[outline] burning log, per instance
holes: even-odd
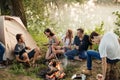
[[[65,74],[62,66],[60,61],[54,59],[49,63],[48,68],[49,66],[50,70],[46,76],[46,78],[52,80],[56,80],[64,78]]]

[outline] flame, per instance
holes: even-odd
[[[61,71],[62,70],[64,69],[61,67],[61,63],[59,61],[58,64],[56,66],[57,69]]]
[[[64,74],[63,69],[60,62],[58,62],[56,66],[56,67],[58,70],[58,71],[54,73],[50,76],[48,77],[53,78],[55,77],[62,78],[65,76],[65,72]]]

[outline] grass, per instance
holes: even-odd
[[[41,78],[40,78],[37,76],[36,75],[39,71],[46,68],[48,66],[42,63],[42,59],[38,61],[37,62],[38,66],[37,67],[33,67],[27,68],[22,64],[19,64],[15,62],[6,69],[4,69],[0,70],[0,80],[21,80],[18,78],[22,78],[22,80],[45,80]],[[81,62],[77,61],[68,61],[68,63],[64,70],[66,74],[66,75],[65,79],[62,80],[71,80],[71,78],[73,74],[77,74],[82,73],[80,72],[84,69],[86,69],[86,60]],[[96,76],[99,72],[100,74],[102,70],[101,67],[101,63],[99,63],[95,60],[97,59],[93,59],[93,69],[92,76],[87,76],[87,79],[85,80],[96,80]],[[118,66],[120,66],[120,62],[119,61]]]
[[[37,61],[37,66],[31,67],[27,67],[24,65],[22,64],[24,63],[19,63],[15,61],[14,61],[12,65],[9,66],[8,71],[8,72],[17,76],[21,76],[19,75],[26,76],[30,76],[30,77],[34,79],[32,80],[43,80],[37,77],[37,73],[42,69],[46,67],[47,66],[41,63],[42,60],[38,60],[40,61]]]
[[[46,68],[48,66],[43,63],[43,58],[42,58],[36,62],[38,65],[39,66],[26,68],[22,63],[17,63],[15,60],[12,65],[11,64],[8,70],[8,71],[10,74],[14,74],[16,76],[21,76],[22,74],[23,77],[28,76],[32,78],[34,80],[42,80],[44,79],[38,78],[39,77],[35,75],[38,73],[39,73],[39,71]],[[65,79],[62,80],[70,80],[73,74],[74,74],[79,71],[80,71],[80,67],[84,62],[75,61],[73,62],[69,61],[67,66],[66,66],[64,70],[66,74],[66,75]],[[79,64],[81,65],[78,65]]]
[[[44,80],[42,79],[37,77],[36,74],[40,72],[39,71],[46,68],[48,66],[44,64],[44,57],[47,50],[47,47],[42,45],[44,44],[42,43],[46,43],[47,41],[47,40],[44,35],[45,34],[32,34],[33,37],[37,43],[40,48],[41,48],[42,58],[35,63],[39,64],[35,67],[30,67],[28,68],[26,67],[21,63],[18,64],[15,60],[12,65],[10,65],[7,69],[3,70],[0,70],[0,80],[21,80],[22,77],[22,80]],[[86,60],[81,62],[77,61],[68,61],[68,63],[64,70],[65,70],[66,75],[65,79],[62,80],[71,80],[72,75],[78,73],[82,73],[80,72],[84,69],[86,69]],[[96,80],[96,75],[99,73],[101,73],[101,64],[97,64],[94,60],[93,62],[93,75],[89,77],[87,77],[87,80]],[[95,44],[94,48],[96,51],[98,46],[96,45]]]

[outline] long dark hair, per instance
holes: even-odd
[[[44,35],[45,33],[45,32],[49,32],[50,34],[50,36],[54,36],[55,34],[48,28],[44,30]]]

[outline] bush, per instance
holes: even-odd
[[[112,13],[115,15],[117,16],[115,17],[117,17],[115,22],[114,22],[116,26],[114,30],[114,31],[120,38],[120,12],[118,11]]]

